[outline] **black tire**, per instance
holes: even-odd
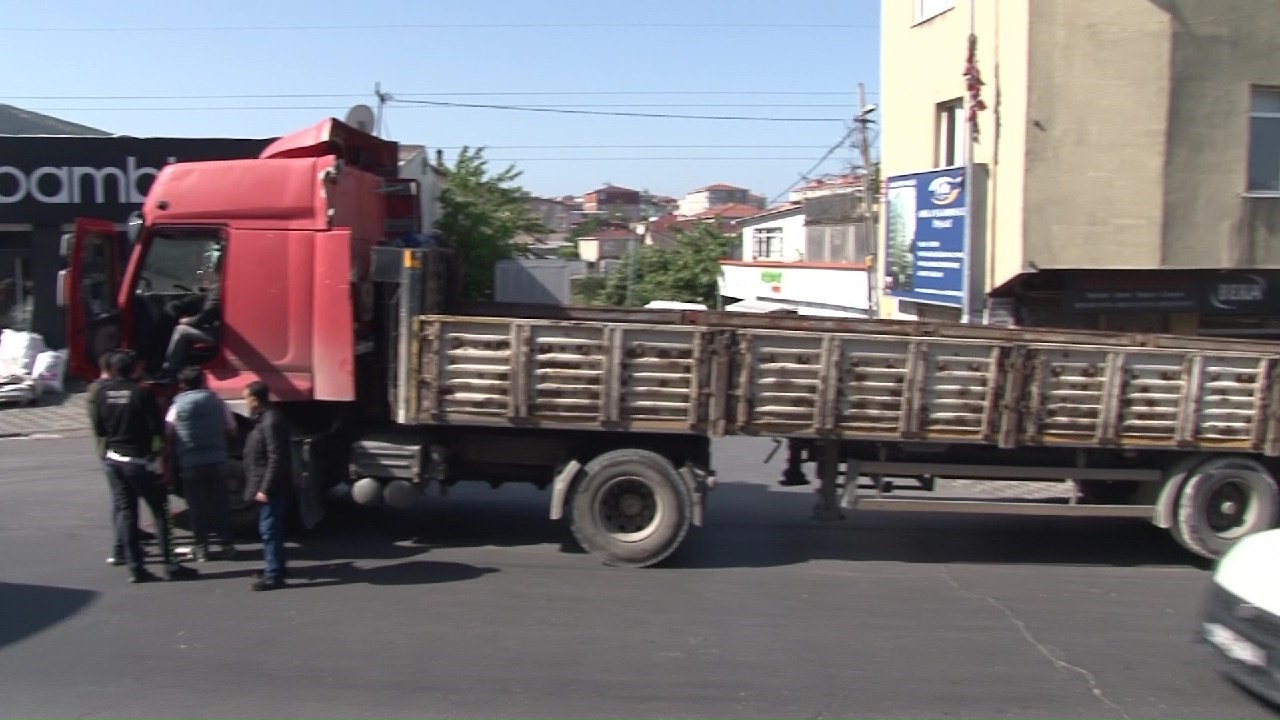
[[[657,454],[646,450],[624,449],[605,453],[588,463],[573,486],[569,504],[571,527],[574,536],[583,549],[603,558],[607,565],[630,567],[646,567],[657,563],[669,556],[682,542],[688,531],[693,513],[693,494],[669,460]]]
[[[1248,458],[1213,458],[1196,467],[1179,492],[1175,522],[1172,531],[1175,539],[1186,549],[1207,559],[1217,559],[1238,540],[1250,534],[1275,527],[1280,509],[1280,492],[1272,475],[1264,466]]]

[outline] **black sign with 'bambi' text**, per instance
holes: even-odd
[[[121,222],[138,209],[160,168],[169,163],[183,161],[238,159],[256,157],[271,140],[267,139],[231,139],[45,136],[0,136],[0,222],[41,225],[70,223],[77,217],[94,217]]]

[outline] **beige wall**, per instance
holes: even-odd
[[[1247,170],[1250,84],[1280,86],[1280,14],[1271,0],[976,0],[975,28],[987,110],[980,115],[981,136],[973,160],[990,165],[986,218],[986,261],[975,280],[989,289],[1030,268],[1280,267],[1280,198],[1244,198]],[[959,0],[954,9],[915,26],[912,0],[881,0],[881,149],[885,176],[924,170],[936,166],[936,104],[964,95],[962,67],[969,27],[968,0]],[[889,314],[894,309],[891,301],[880,304]]]
[[[1162,227],[1164,152],[1167,133],[1166,110],[1170,87],[1169,16],[1147,0],[1031,0],[1024,259],[1042,268],[1153,267],[1159,265]]]
[[[1256,0],[1160,0],[1167,10],[1172,33],[1172,71],[1179,80],[1168,110],[1171,143],[1165,173],[1166,189],[1164,265],[1187,267],[1280,267],[1280,198],[1246,198],[1250,85],[1280,86],[1280,5]]]

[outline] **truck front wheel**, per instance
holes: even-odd
[[[579,544],[586,550],[603,558],[608,565],[642,567],[655,564],[670,555],[682,542],[689,528],[693,513],[693,493],[669,460],[647,450],[623,449],[605,453],[587,464],[573,487],[570,509],[572,531]]]
[[[1275,479],[1265,467],[1250,458],[1213,458],[1196,467],[1179,492],[1173,533],[1176,540],[1188,550],[1209,559],[1217,559],[1235,542],[1246,535],[1275,527],[1280,497]]]

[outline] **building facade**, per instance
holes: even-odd
[[[732,258],[721,262],[720,294],[727,309],[751,312],[790,312],[802,315],[836,317],[869,317],[872,303],[866,259],[868,246],[864,239],[858,252],[853,246],[863,227],[860,205],[843,202],[839,195],[779,207],[735,223],[742,233],[740,247]]]
[[[592,216],[621,219],[628,221],[636,221],[642,218],[641,193],[635,190],[611,185],[607,185],[587,193],[583,196],[582,213],[588,217]]]
[[[1274,4],[1249,0],[1162,0],[1156,3],[1085,0],[882,0],[882,148],[887,218],[878,277],[882,316],[956,319],[1021,324],[1150,331],[1264,335],[1274,332],[1268,308],[1280,305],[1280,57]],[[965,82],[967,52],[978,74],[976,105]],[[910,292],[893,284],[911,278]]]
[[[745,205],[763,210],[765,206],[765,198],[753,194],[747,189],[726,184],[714,184],[694,190],[678,201],[677,214],[684,216],[694,216],[717,207],[731,205]]]

